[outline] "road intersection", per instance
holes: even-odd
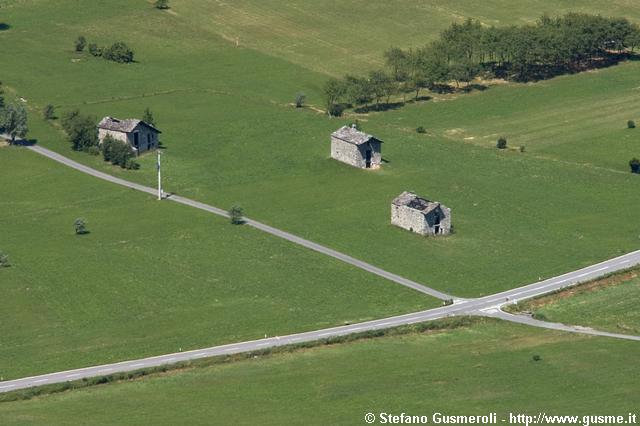
[[[636,251],[558,276],[495,294],[475,299],[461,299],[435,290],[381,269],[347,255],[261,223],[248,219],[247,225],[340,260],[415,290],[443,300],[453,300],[452,304],[433,309],[354,324],[282,336],[273,337],[139,359],[77,369],[0,382],[0,393],[27,388],[125,372],[211,357],[258,351],[265,349],[320,340],[419,323],[454,316],[486,316],[532,326],[576,333],[639,341],[640,337],[599,331],[588,328],[541,321],[522,315],[512,315],[501,310],[503,306],[543,295],[635,266],[640,265],[640,250]],[[80,171],[111,182],[154,195],[157,190],[103,173],[42,147],[30,145],[31,150]],[[172,194],[169,200],[227,217],[227,212],[222,209]]]

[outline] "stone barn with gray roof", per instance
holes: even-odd
[[[110,136],[115,139],[129,144],[137,154],[150,150],[158,148],[159,142],[158,136],[161,132],[152,125],[137,119],[126,119],[122,120],[111,117],[104,117],[98,125],[98,137],[101,144],[106,136]]]
[[[451,210],[445,206],[438,202],[432,201],[419,197],[414,193],[405,191],[393,200],[391,206],[391,223],[412,232],[427,236],[446,235],[451,232]]]
[[[344,126],[331,134],[331,157],[337,160],[355,167],[362,168],[379,168],[382,160],[381,149],[382,141],[370,135],[356,129],[355,126]]]

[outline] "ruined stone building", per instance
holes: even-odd
[[[331,134],[331,157],[337,160],[358,168],[376,168],[380,167],[382,158],[381,153],[381,147],[382,141],[372,136],[358,130],[353,126],[344,126]]]
[[[432,201],[419,197],[414,193],[405,191],[393,200],[391,206],[391,222],[392,224],[416,233],[427,236],[442,235],[448,235],[451,231],[451,210],[438,202]]]
[[[111,117],[104,117],[98,125],[98,134],[100,144],[104,139],[108,135],[115,139],[129,144],[134,150],[138,154],[158,147],[159,141],[158,136],[161,132],[153,126],[141,120],[135,119],[128,119],[122,120]]]

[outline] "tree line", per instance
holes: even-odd
[[[640,44],[640,28],[624,18],[614,18],[578,13],[571,13],[557,17],[544,15],[533,24],[528,25],[503,27],[485,26],[478,21],[469,19],[462,23],[455,23],[441,33],[438,39],[422,47],[405,49],[393,47],[384,53],[386,69],[372,71],[366,76],[347,75],[341,79],[329,79],[324,88],[327,112],[330,116],[340,115],[345,108],[367,106],[375,102],[374,107],[388,106],[392,95],[412,93],[417,100],[422,90],[450,90],[449,82],[454,82],[458,88],[462,82],[468,84],[478,76],[489,78],[503,78],[516,81],[531,81],[548,78],[561,74],[582,71],[591,68],[612,65],[633,52]]]

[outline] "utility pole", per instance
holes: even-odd
[[[157,150],[157,165],[158,185],[158,200],[162,200],[162,193],[161,170],[161,155],[160,150]]]

